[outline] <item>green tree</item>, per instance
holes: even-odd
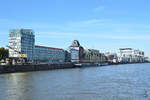
[[[2,47],[1,49],[0,47],[0,60],[4,59],[4,61],[7,57],[8,59],[8,49],[6,49]]]

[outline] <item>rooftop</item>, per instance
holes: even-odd
[[[10,29],[9,32],[10,30],[10,34],[17,34],[18,32],[18,34],[22,33],[29,34],[34,34],[34,31],[31,29]]]
[[[62,50],[64,49],[58,48],[51,47],[43,46],[35,45],[35,48],[42,48],[53,49],[58,50]]]
[[[121,48],[118,50],[132,50],[132,48]]]
[[[73,44],[69,47],[80,47],[80,44],[78,40],[75,40],[71,43]]]

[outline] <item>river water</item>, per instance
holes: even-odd
[[[22,73],[4,74],[0,75],[0,100],[150,100],[150,64],[128,64],[126,65],[117,65],[102,67],[88,67],[84,68],[64,69],[54,70],[48,71],[30,72]]]

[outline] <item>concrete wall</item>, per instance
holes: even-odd
[[[49,65],[45,64],[41,65],[22,65],[8,66],[9,65],[5,66],[1,66],[0,64],[0,74],[7,73],[22,72],[37,71],[48,70],[57,69],[72,68],[74,67],[74,65],[70,63],[66,64],[53,64]]]

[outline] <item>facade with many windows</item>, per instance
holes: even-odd
[[[107,59],[108,63],[118,63],[118,57],[117,53],[106,52],[105,55]]]
[[[106,56],[102,53],[99,52],[99,50],[91,49],[86,49],[84,53],[84,58],[83,62],[87,62],[96,63],[102,63],[106,62]]]
[[[41,46],[37,46],[36,44],[35,48],[34,52],[35,52],[34,56],[34,60],[38,62],[43,62],[51,64],[54,63],[61,63],[65,62],[65,51],[63,49],[50,47]]]
[[[84,58],[84,49],[80,44],[78,40],[75,40],[71,43],[73,44],[69,47],[70,51],[71,58],[71,62],[76,63],[82,62]]]
[[[69,47],[70,51],[71,58],[71,62],[76,63],[102,63],[106,62],[106,58],[104,54],[99,52],[99,50],[91,49],[84,49],[80,44],[78,40],[75,40],[71,43],[73,44]]]
[[[12,58],[17,60],[18,59],[22,57],[23,55],[24,57],[22,58],[26,58],[27,61],[33,61],[31,62],[35,61],[39,62],[56,63],[60,63],[65,61],[65,51],[63,49],[57,48],[48,47],[42,46],[35,46],[35,37],[34,33],[32,29],[12,29],[11,31],[10,29],[9,38],[9,58]]]
[[[119,55],[118,59],[119,57],[119,62],[126,63],[133,63],[140,62],[144,62],[144,52],[139,50],[135,50],[131,48],[121,48],[119,51]]]
[[[32,29],[11,29],[9,35],[9,57],[12,58],[19,58],[21,55],[26,57],[28,59],[26,60],[32,61],[34,57],[34,47],[35,41],[34,37],[35,39],[34,33]]]

